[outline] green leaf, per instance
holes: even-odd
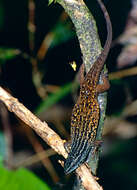
[[[24,169],[22,168],[15,171],[8,171],[8,170],[0,166],[0,189],[7,190],[28,190],[26,189],[35,190],[50,190],[50,189],[47,184],[46,184],[38,178],[31,172],[26,169]]]
[[[3,165],[3,159],[1,155],[0,156],[0,169]]]
[[[51,4],[55,1],[53,0],[49,0],[48,6],[49,5]]]

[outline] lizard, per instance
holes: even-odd
[[[64,163],[64,170],[66,174],[70,173],[75,170],[82,164],[86,162],[88,162],[89,156],[92,156],[94,152],[96,147],[100,144],[100,142],[96,140],[96,136],[99,123],[100,115],[100,110],[98,100],[98,94],[103,92],[109,89],[110,85],[109,84],[108,78],[104,75],[102,77],[103,84],[99,84],[99,78],[102,70],[104,66],[105,61],[109,52],[112,40],[112,27],[109,15],[104,5],[101,0],[97,0],[100,6],[105,18],[107,27],[107,38],[103,49],[101,53],[93,65],[90,69],[88,73],[84,76],[84,62],[82,65],[80,71],[80,94],[76,103],[74,106],[72,113],[71,120],[71,141],[70,150],[67,158]]]

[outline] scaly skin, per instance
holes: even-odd
[[[65,162],[64,167],[65,173],[67,174],[73,171],[82,164],[87,161],[88,157],[94,152],[96,144],[97,144],[96,139],[97,130],[100,117],[100,111],[98,102],[97,97],[98,99],[98,93],[100,93],[106,91],[109,87],[109,83],[107,79],[104,75],[103,78],[103,84],[98,84],[100,75],[109,51],[112,39],[112,28],[110,19],[106,9],[101,1],[102,0],[97,0],[104,14],[105,20],[106,18],[107,30],[108,34],[104,49],[92,67],[84,78],[84,72],[83,73],[81,77],[83,81],[81,82],[80,89],[80,95],[73,109],[71,120],[71,149],[69,153],[68,157]],[[82,68],[83,71],[85,70]]]

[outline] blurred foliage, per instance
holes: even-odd
[[[72,83],[68,83],[70,84],[67,84],[62,87],[55,93],[48,96],[45,100],[46,101],[42,101],[37,108],[35,112],[37,114],[39,114],[45,110],[46,110],[50,107],[55,104],[66,95],[71,91],[72,87]]]
[[[4,134],[1,132],[0,133],[0,155],[1,159],[4,159],[6,156],[6,149],[7,151],[6,147],[6,143]]]
[[[69,40],[74,36],[75,32],[73,31],[71,31],[71,25],[70,25],[71,23],[67,21],[65,22],[58,22],[55,27],[54,27],[52,31],[53,31],[54,37],[52,42],[50,46],[50,48],[52,48],[61,44],[62,43],[63,43]]]
[[[136,166],[137,155],[136,148],[137,138],[132,138],[134,139],[123,140],[117,139],[117,141],[113,142],[112,141],[111,148],[108,154],[103,156],[102,157],[100,161],[99,168],[98,167],[99,176],[97,176],[101,179],[101,183],[103,183],[104,189],[112,189],[110,190],[119,189],[125,189],[136,190],[137,188],[137,179],[136,181],[137,175],[137,164]],[[103,179],[107,180],[106,181],[104,184]]]
[[[8,48],[4,47],[6,48],[2,47],[0,49],[0,61],[4,61],[9,60],[14,58],[21,53],[20,52],[20,51],[16,49]],[[5,62],[0,62],[3,63]]]
[[[0,178],[1,180],[0,185],[0,189],[7,190],[13,189],[14,190],[24,190],[28,189],[35,190],[50,190],[50,189],[47,184],[43,182],[38,178],[31,172],[26,169],[22,168],[19,169],[15,171],[10,171],[4,168],[1,163],[0,168]]]

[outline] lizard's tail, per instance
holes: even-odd
[[[104,14],[105,20],[106,20],[107,30],[107,38],[106,42],[104,46],[104,48],[102,52],[103,55],[104,53],[104,58],[105,60],[107,56],[111,46],[112,38],[112,27],[109,15],[106,8],[102,2],[102,0],[97,0]]]
[[[102,0],[97,0],[99,4],[101,9],[102,9],[104,15],[105,21],[106,19],[107,31],[107,38],[103,49],[101,53],[98,57],[96,61],[91,68],[87,74],[85,78],[86,79],[91,78],[89,77],[93,77],[96,78],[98,74],[98,76],[99,76],[102,69],[104,65],[104,61],[105,62],[111,46],[112,38],[112,27],[110,18],[108,13],[107,10],[102,2]]]
[[[88,140],[85,140],[85,141],[81,143],[81,144],[77,149],[78,150],[72,150],[77,148],[74,145],[74,149],[73,147],[73,143],[72,146],[72,148],[69,154],[67,159],[66,160],[64,164],[64,168],[65,174],[66,174],[70,173],[76,169],[82,164],[87,161],[90,154],[92,150],[93,147],[94,150],[94,146],[95,145],[91,146],[92,145],[88,143]]]

